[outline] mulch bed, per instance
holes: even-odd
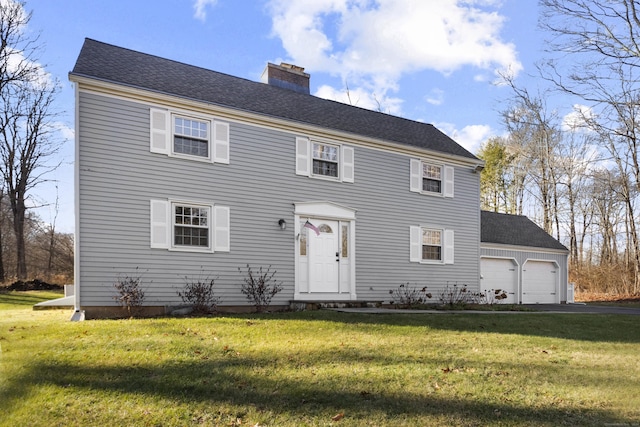
[[[60,285],[47,283],[38,279],[33,280],[24,282],[25,281],[17,281],[8,286],[4,287],[0,286],[0,291],[23,291],[44,290],[48,291],[57,290],[62,290],[65,288]]]

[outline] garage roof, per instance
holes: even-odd
[[[490,243],[541,248],[568,251],[566,247],[525,216],[505,214],[487,211],[481,211],[481,243]]]

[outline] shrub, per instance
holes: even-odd
[[[208,314],[217,312],[217,307],[221,299],[220,297],[215,296],[214,291],[215,280],[207,278],[206,279],[190,280],[185,277],[185,286],[183,291],[177,291],[178,296],[180,296],[183,302],[191,306],[194,314]]]
[[[141,277],[125,275],[124,277],[118,276],[113,286],[119,294],[113,297],[119,305],[126,308],[129,316],[134,316],[138,314],[143,304],[145,297],[145,293],[142,287],[142,282]]]
[[[508,297],[506,291],[499,289],[491,289],[489,290],[485,290],[484,297],[484,302],[488,304],[497,304]]]
[[[420,288],[416,287],[411,287],[409,283],[405,284],[400,284],[398,288],[388,291],[392,296],[391,304],[401,308],[410,308],[420,304],[424,304],[432,297],[432,293],[427,293],[427,286]]]
[[[255,273],[247,263],[247,271],[240,291],[245,295],[248,301],[253,304],[257,312],[262,312],[266,310],[270,304],[273,297],[283,289],[282,283],[277,282],[275,278],[276,271],[271,272],[271,265],[264,271],[262,265]],[[241,268],[238,268],[239,272],[243,273]]]
[[[459,287],[457,283],[450,286],[448,283],[446,287],[439,295],[439,299],[440,303],[451,307],[462,306],[462,307],[469,304],[478,304],[483,302],[484,297],[484,293],[474,293],[469,291],[466,284]]]

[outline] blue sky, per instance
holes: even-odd
[[[311,91],[314,95],[347,102],[347,89],[352,103],[361,107],[378,109],[410,119],[432,123],[474,153],[487,138],[504,133],[499,115],[511,93],[507,87],[495,84],[499,70],[514,73],[519,81],[530,80],[529,74],[535,74],[535,62],[542,59],[543,36],[537,29],[537,1],[507,0],[162,0],[151,1],[90,0],[27,0],[27,10],[34,12],[27,32],[39,33],[43,48],[39,60],[50,74],[62,83],[63,89],[57,100],[62,134],[68,139],[57,158],[63,165],[49,177],[57,183],[60,205],[57,225],[60,231],[73,232],[73,130],[74,90],[67,76],[72,69],[85,37],[233,75],[258,81],[267,62],[289,62],[303,67],[311,76]],[[35,202],[45,204],[55,202],[56,187],[50,182],[37,190]],[[49,222],[53,217],[53,209],[46,207],[37,210],[43,220]]]

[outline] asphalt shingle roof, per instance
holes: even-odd
[[[212,104],[337,130],[359,135],[431,150],[472,159],[476,157],[432,125],[406,119],[308,95],[277,87],[236,77],[89,39],[85,41],[71,75],[91,78],[123,85],[186,98]]]
[[[521,246],[535,247],[560,250],[568,250],[566,247],[525,216],[504,214],[487,211],[481,211],[481,242],[486,243],[492,243]]]

